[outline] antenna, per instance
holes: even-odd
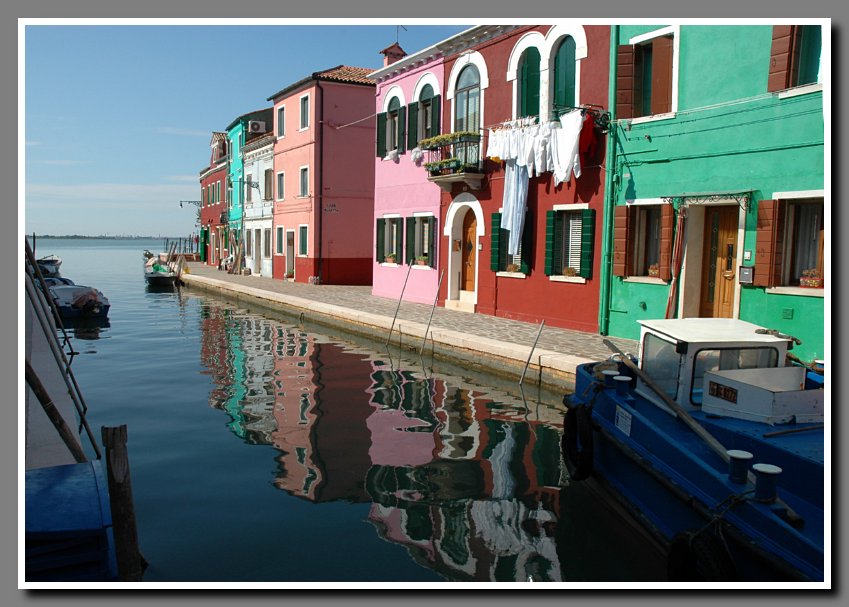
[[[396,44],[399,43],[399,28],[401,28],[407,31],[407,29],[405,26],[401,25],[396,25]]]

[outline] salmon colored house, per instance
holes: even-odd
[[[363,120],[374,114],[374,82],[367,77],[372,69],[340,65],[311,75],[284,88],[267,99],[273,102],[274,146],[274,190],[272,276],[279,279],[286,278],[305,283],[371,285],[372,268],[371,225],[373,214],[374,184],[373,148],[374,144],[374,126],[372,120]]]
[[[439,258],[445,274],[438,299],[445,307],[590,332],[598,331],[598,316],[604,184],[604,164],[610,46],[610,26],[582,26],[572,22],[554,25],[473,27],[455,37],[455,42],[465,42],[464,48],[444,58],[444,96],[442,104],[442,137],[425,151],[425,164],[430,180],[441,187]]]

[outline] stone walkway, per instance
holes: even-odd
[[[182,276],[187,285],[241,298],[253,298],[267,305],[280,304],[297,313],[302,310],[306,317],[325,322],[330,318],[366,329],[371,336],[383,341],[393,330],[393,342],[397,341],[399,331],[409,339],[409,348],[422,340],[433,306],[402,301],[393,327],[392,322],[399,301],[372,295],[370,286],[311,285],[251,275],[233,275],[198,262],[189,262],[189,273]],[[461,359],[477,362],[497,360],[516,372],[516,368],[524,368],[539,330],[539,325],[481,314],[472,314],[437,306],[433,311],[429,334],[435,345],[452,350]],[[604,336],[548,326],[544,326],[530,363],[541,372],[549,371],[573,380],[575,367],[582,362],[604,360],[612,353],[603,343]],[[622,350],[631,353],[637,353],[637,341],[618,338],[608,338]]]

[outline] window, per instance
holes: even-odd
[[[642,344],[642,369],[666,395],[675,401],[678,391],[678,378],[681,356],[676,350],[676,345],[651,333],[647,333]]]
[[[576,43],[574,38],[567,36],[562,40],[557,48],[554,61],[553,109],[552,114],[556,118],[576,105]]]
[[[768,91],[777,91],[797,86],[820,82],[820,67],[822,44],[821,25],[775,25],[773,29],[773,37],[768,76]]]
[[[264,189],[262,199],[265,200],[272,200],[273,184],[273,169],[268,168],[264,172]]]
[[[669,29],[665,29],[663,35],[637,37],[637,41],[632,44],[619,46],[618,51],[617,82],[617,101],[616,110],[617,118],[635,118],[666,113],[674,111],[673,92],[674,36]]]
[[[480,77],[477,67],[473,65],[468,65],[461,71],[457,81],[456,92],[454,102],[454,131],[464,131],[478,132],[480,126]]]
[[[727,348],[711,350],[701,350],[696,353],[694,360],[690,399],[693,404],[701,405],[703,401],[704,375],[708,372],[743,369],[770,368],[776,367],[778,363],[778,353],[776,349],[771,347],[753,347],[751,348]]]
[[[306,256],[308,249],[307,243],[308,231],[308,226],[302,224],[299,228],[299,256]]]
[[[533,223],[530,215],[526,215],[524,224],[523,237],[516,254],[512,255],[508,254],[510,231],[500,227],[501,223],[502,213],[492,213],[491,218],[491,244],[490,267],[493,272],[520,272],[528,275],[530,271],[528,260],[523,255],[523,250],[530,252],[532,248],[527,241],[531,232],[530,227]]]
[[[277,195],[276,193],[277,200],[285,200],[285,176],[284,172],[277,173]]]
[[[802,276],[810,276],[811,270],[822,278],[824,267],[824,204],[822,198],[816,198],[763,200],[758,205],[755,265],[753,284],[757,286],[775,287],[780,286],[800,286]]]
[[[519,117],[538,116],[540,107],[540,54],[537,48],[529,47],[522,55],[519,71],[519,93],[518,105]]]
[[[208,188],[204,187],[202,187],[201,203],[202,207],[207,205],[207,192]]]
[[[249,257],[252,256],[252,237],[251,237],[253,230],[247,229],[245,236],[245,255]]]
[[[394,259],[396,263],[403,263],[402,256],[402,243],[403,239],[402,228],[402,218],[398,217],[391,218],[381,218],[377,219],[376,233],[376,260],[379,262],[387,261],[387,257],[394,254]]]
[[[265,228],[263,231],[263,257],[267,259],[271,257],[271,228]]]
[[[413,260],[417,261],[423,258],[426,266],[435,267],[436,247],[436,230],[435,228],[436,220],[434,216],[415,216],[406,218],[406,247],[405,254],[406,260]]]
[[[668,281],[671,277],[671,261],[674,211],[670,204],[630,204],[626,206],[617,206],[614,210],[614,246],[613,275],[626,277],[631,276],[652,276]]]
[[[406,108],[402,106],[398,97],[393,97],[389,102],[386,113],[379,113],[376,118],[377,134],[377,156],[382,158],[386,156],[387,152],[396,150],[400,153],[404,152],[406,113]]]
[[[309,128],[309,96],[305,95],[300,98],[300,129],[303,130]]]
[[[285,136],[285,106],[280,106],[277,111],[277,137],[279,138]]]
[[[304,197],[309,197],[309,167],[301,167],[300,171],[300,175],[299,196]]]
[[[282,255],[283,253],[284,240],[283,239],[283,227],[279,225],[276,229],[276,254]]]
[[[411,103],[408,109],[408,135],[407,146],[412,149],[417,146],[419,141],[440,134],[440,95],[434,95],[433,87],[429,84],[423,87],[420,93],[418,102]]]
[[[252,174],[247,174],[245,184],[245,198],[246,202],[252,202]]]
[[[221,181],[220,180],[215,183],[215,201],[216,203],[220,202]]]
[[[588,279],[592,277],[594,238],[595,210],[586,208],[547,211],[546,220],[546,253],[545,274],[551,276],[572,276]]]

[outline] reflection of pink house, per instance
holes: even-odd
[[[374,202],[375,206],[373,261],[373,295],[399,298],[405,283],[404,300],[432,304],[437,291],[440,261],[436,255],[440,196],[440,186],[428,181],[418,146],[420,140],[439,134],[443,91],[442,51],[434,46],[407,57],[397,43],[382,51],[385,56],[384,67],[370,74],[377,83],[376,99],[377,131]],[[396,255],[394,260],[388,257],[391,252]]]
[[[374,112],[374,83],[367,77],[372,69],[342,66],[312,74],[267,98],[274,103],[274,203],[272,273],[274,278],[290,277],[299,282],[320,282],[326,284],[371,284],[371,220],[373,212],[374,176],[371,153],[374,143],[373,123],[363,119]]]

